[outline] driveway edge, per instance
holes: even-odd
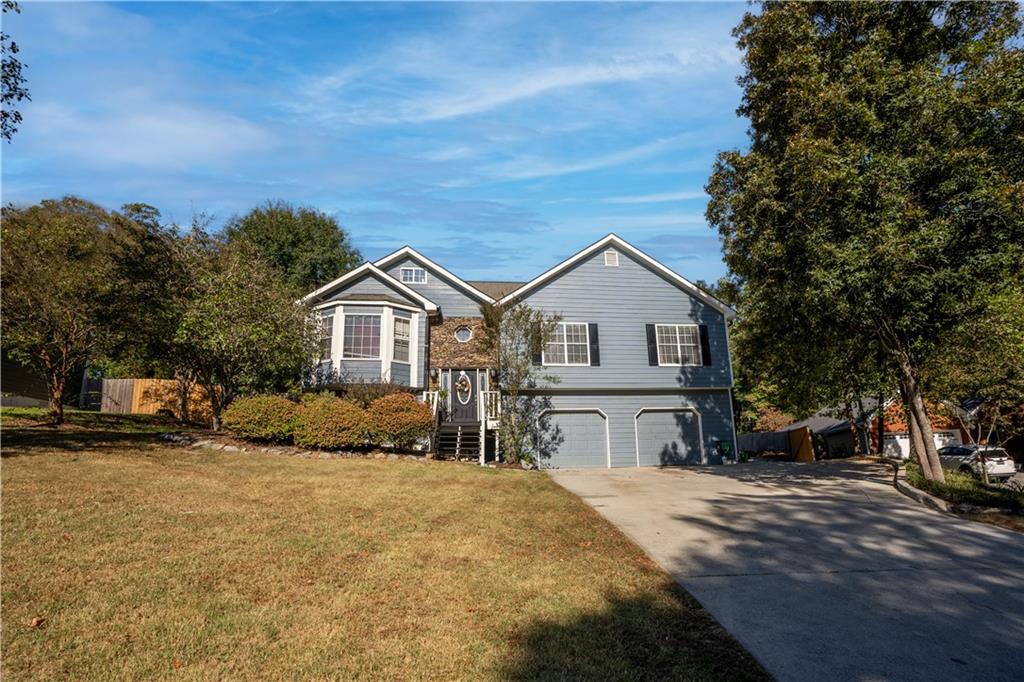
[[[945,500],[918,489],[910,485],[901,479],[896,479],[894,483],[896,489],[906,496],[924,505],[945,513],[953,513],[953,505]]]

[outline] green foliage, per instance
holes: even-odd
[[[9,206],[2,208],[2,278],[0,282],[2,300],[4,348],[16,359],[31,365],[47,378],[52,416],[58,423],[62,420],[64,388],[72,372],[81,369],[87,361],[108,345],[111,334],[107,305],[114,291],[116,265],[109,247],[109,234],[112,224],[121,218],[74,196],[58,200],[47,200],[24,210]]]
[[[720,153],[708,185],[708,219],[722,234],[726,263],[742,287],[741,333],[734,337],[741,360],[790,402],[779,406],[797,413],[884,389],[897,379],[904,397],[925,418],[919,383],[921,371],[950,329],[979,314],[989,296],[1004,290],[1024,256],[1024,57],[1019,47],[1020,23],[1013,3],[810,3],[766,3],[759,14],[748,13],[736,31],[746,69],[740,81],[745,93],[739,113],[751,119],[751,149]]]
[[[109,234],[109,249],[118,267],[106,307],[111,333],[107,356],[101,362],[115,374],[130,377],[168,377],[174,374],[173,347],[175,333],[180,320],[190,283],[188,269],[181,255],[182,245],[174,225],[163,224],[159,210],[146,204],[130,203],[121,207],[123,219],[114,221]]]
[[[340,449],[367,446],[370,424],[365,411],[356,403],[336,398],[328,394],[322,394],[309,397],[303,401],[298,424],[293,437],[295,444],[302,447],[329,449]]]
[[[207,390],[214,411],[215,429],[221,411],[239,394],[281,391],[297,381],[305,368],[312,363],[317,351],[317,330],[315,320],[308,309],[294,301],[291,290],[272,267],[268,266],[247,244],[226,247],[211,255],[196,274],[194,295],[186,306],[174,340],[179,347],[179,361]]]
[[[21,72],[25,65],[17,58],[20,48],[6,32],[0,30],[0,56],[2,60],[0,91],[0,135],[10,143],[22,120],[22,115],[15,107],[23,100],[31,100],[31,96],[25,85],[27,81]],[[13,0],[2,0],[2,14],[10,12],[20,13],[20,6]]]
[[[223,426],[233,434],[243,438],[265,441],[284,442],[291,440],[300,418],[300,404],[287,398],[273,395],[258,395],[236,399],[223,414]]]
[[[429,406],[419,402],[409,393],[391,393],[375,400],[371,403],[367,412],[372,442],[379,444],[389,443],[398,448],[407,449],[421,439],[430,435],[434,427],[434,417]]]
[[[546,314],[523,303],[512,303],[505,306],[483,304],[481,308],[486,336],[485,341],[487,348],[495,351],[497,359],[498,383],[502,391],[502,419],[498,430],[503,454],[511,462],[525,461],[535,464],[550,454],[556,435],[552,433],[545,414],[550,405],[550,398],[525,395],[525,391],[543,384],[558,383],[559,377],[545,373],[542,367],[534,365],[533,359],[541,353],[545,345],[552,337],[561,317]]]
[[[236,216],[226,225],[225,232],[229,243],[245,242],[253,246],[263,259],[280,272],[295,294],[305,294],[340,276],[360,263],[361,257],[335,218],[316,209],[305,207],[296,207],[284,201],[269,201],[243,216]]]
[[[969,433],[989,442],[995,433],[1002,442],[1024,431],[1024,281],[1018,281],[1014,286],[991,298],[984,313],[968,320],[945,334],[938,351],[924,371],[928,395],[955,406],[964,398],[977,398],[986,401],[971,417],[954,408],[949,410],[962,419]]]
[[[374,381],[362,381],[343,384],[342,391],[346,399],[354,401],[365,409],[379,398],[397,393],[408,394],[408,387],[394,382]]]
[[[963,504],[976,506],[1009,509],[1019,513],[1024,511],[1024,491],[1007,487],[986,486],[974,476],[965,472],[955,471],[946,472],[944,482],[929,480],[923,476],[920,466],[911,460],[906,467],[906,479],[909,484],[953,504]]]

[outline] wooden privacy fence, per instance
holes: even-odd
[[[777,452],[789,452],[789,441],[787,432],[755,432],[757,433],[742,434],[738,436],[738,446],[741,452],[746,451],[757,453],[768,451]]]
[[[807,426],[788,431],[762,432],[738,435],[738,445],[741,451],[747,451],[756,453],[765,452],[788,452],[796,461],[805,462],[815,461],[815,455],[811,432]]]
[[[179,419],[178,382],[170,379],[103,379],[100,406],[100,412],[127,414],[171,414]],[[211,422],[212,413],[205,391],[196,385],[190,392],[188,404],[190,420],[194,422]]]

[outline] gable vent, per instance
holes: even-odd
[[[619,267],[619,254],[613,250],[608,251],[604,252],[604,262],[605,266],[614,267]]]

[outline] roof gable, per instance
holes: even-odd
[[[383,269],[403,258],[412,259],[436,276],[446,280],[455,285],[471,297],[479,302],[488,303],[494,303],[495,299],[421,254],[409,246],[405,246],[400,249],[374,262],[375,267]]]
[[[438,306],[432,301],[381,270],[372,263],[367,262],[342,276],[308,294],[300,300],[306,304],[322,297],[331,292],[356,283],[367,277],[371,277],[410,300],[418,303],[428,312],[437,312]]]
[[[629,255],[641,264],[670,282],[689,295],[702,301],[721,313],[727,319],[733,319],[736,314],[730,307],[658,261],[614,234],[609,234],[543,273],[500,299],[499,303],[504,304],[521,298],[545,283],[551,281],[577,264],[589,258],[605,248],[614,247]]]

